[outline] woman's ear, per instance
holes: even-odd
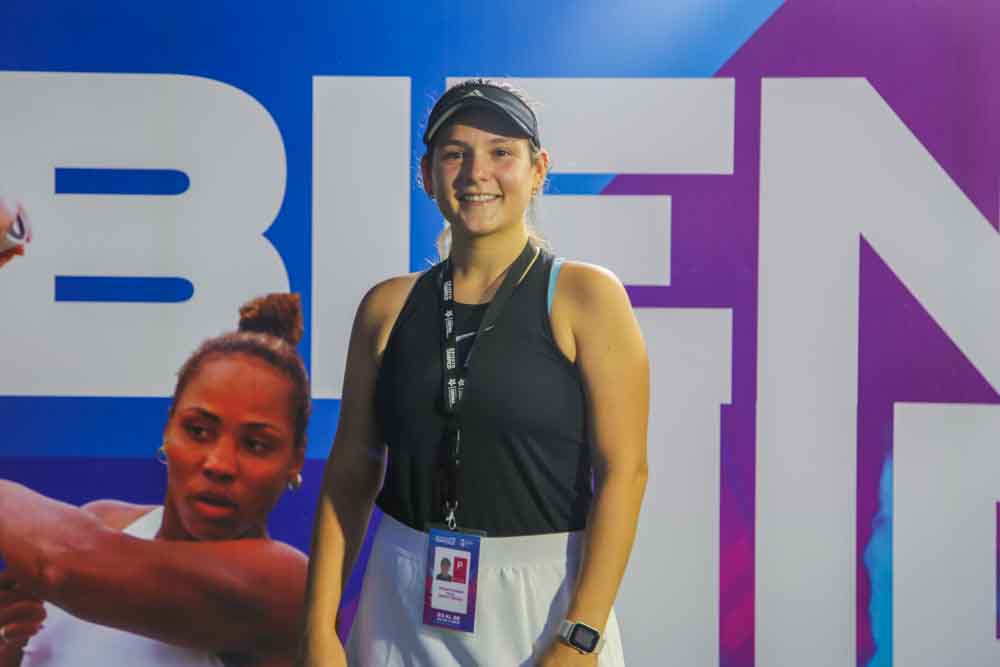
[[[533,181],[533,192],[540,192],[544,186],[548,171],[550,162],[550,156],[546,150],[541,149],[536,156],[532,166],[534,174]]]
[[[420,160],[421,176],[421,184],[425,192],[430,199],[435,199],[432,176],[430,151],[426,152]]]

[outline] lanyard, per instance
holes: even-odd
[[[442,321],[441,349],[443,370],[442,377],[442,408],[449,419],[444,435],[438,477],[439,490],[445,522],[449,529],[454,530],[457,522],[455,513],[458,507],[457,487],[461,458],[461,432],[459,408],[466,383],[465,374],[459,369],[457,335],[455,330],[453,268],[449,257],[443,264],[439,276],[439,298]],[[482,335],[493,328],[504,306],[509,299],[517,283],[535,256],[537,251],[529,242],[514,262],[509,266],[503,282],[491,301],[481,322],[465,363],[467,369],[473,353],[478,346]]]

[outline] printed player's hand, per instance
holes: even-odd
[[[2,237],[14,223],[19,215],[24,216],[27,214],[20,205],[12,208],[0,197],[0,237]],[[23,245],[0,252],[0,268],[9,262],[16,256],[25,254]],[[26,240],[30,242],[30,235]]]
[[[23,246],[16,246],[0,253],[0,267],[2,267],[16,256],[23,255],[24,251]]]
[[[45,618],[45,611],[41,600],[29,596],[18,588],[16,580],[6,571],[0,571],[0,655],[10,651],[19,651],[33,635],[39,631]]]

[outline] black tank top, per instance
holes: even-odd
[[[554,341],[548,313],[547,288],[554,257],[543,251],[511,296],[492,330],[484,332],[469,366],[462,406],[463,453],[458,488],[458,520],[461,527],[485,530],[491,536],[525,535],[582,530],[592,498],[591,466],[586,429],[585,395],[579,371],[561,352]],[[377,503],[383,511],[415,529],[426,530],[428,522],[442,522],[443,516],[435,498],[437,462],[447,420],[441,409],[441,317],[437,291],[438,264],[418,278],[395,324],[385,349],[376,384],[376,415],[382,438],[388,446],[388,468]],[[487,306],[456,304],[456,330],[460,338],[460,357],[466,354]]]

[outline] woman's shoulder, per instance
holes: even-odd
[[[368,343],[374,365],[379,366],[391,332],[395,325],[413,288],[423,273],[416,272],[386,279],[373,286],[364,296],[358,308],[353,331]]]
[[[370,327],[383,328],[386,324],[394,321],[402,309],[410,293],[417,281],[423,273],[415,272],[389,278],[378,283],[368,290],[362,300],[358,310],[358,319]]]
[[[620,279],[610,269],[591,263],[569,259],[561,260],[554,299],[576,310],[598,314],[601,309],[610,304],[628,302],[628,296]]]
[[[96,517],[105,527],[115,530],[122,530],[159,506],[153,505],[140,505],[112,499],[104,499],[90,502],[82,506],[82,510]]]
[[[555,341],[563,353],[572,363],[577,361],[578,345],[581,340],[589,340],[604,329],[616,329],[633,317],[631,303],[623,285],[615,274],[602,266],[580,261],[561,260],[550,303],[550,321]]]
[[[388,278],[376,284],[368,290],[362,302],[364,304],[368,304],[372,307],[385,307],[393,302],[404,301],[415,283],[425,272],[414,272]]]

